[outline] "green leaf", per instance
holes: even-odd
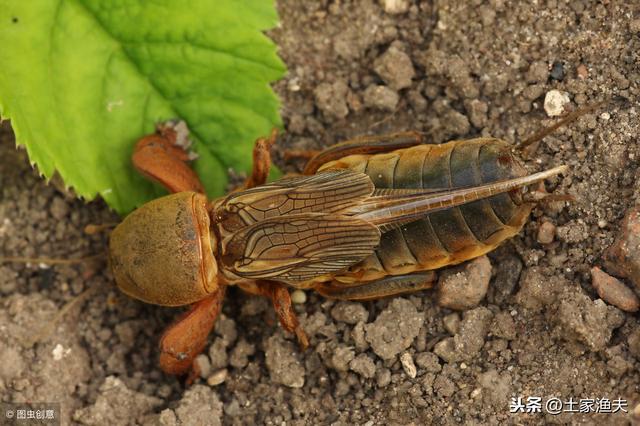
[[[194,166],[201,175],[210,196],[219,196],[225,191],[228,167],[246,171],[250,169],[253,141],[260,136],[268,135],[273,127],[282,127],[278,112],[279,103],[268,83],[283,77],[285,69],[273,42],[262,33],[278,23],[272,0],[107,0],[0,0],[0,115],[11,120],[18,144],[26,146],[30,158],[48,179],[57,170],[67,184],[88,200],[99,194],[118,212],[125,213],[159,194],[159,189],[138,176],[131,166],[130,157],[135,141],[154,130],[155,123],[173,118],[182,118],[188,123],[199,157]]]

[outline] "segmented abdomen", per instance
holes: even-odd
[[[376,253],[364,261],[352,267],[348,273],[336,279],[343,281],[366,281],[388,275],[404,274],[416,271],[434,269],[468,260],[492,250],[503,241],[516,234],[524,224],[531,210],[530,205],[523,203],[517,192],[496,195],[486,199],[428,214],[424,218],[384,233]],[[347,168],[367,173],[377,188],[435,189],[451,189],[478,185],[525,175],[526,171],[511,154],[510,146],[506,142],[491,138],[480,138],[462,141],[454,141],[439,145],[422,145],[383,154],[349,156],[326,164],[322,168]]]

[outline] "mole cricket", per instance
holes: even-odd
[[[176,131],[175,123],[160,124],[156,133],[139,139],[131,159],[139,172],[164,186],[171,194],[152,201],[128,215],[110,234],[109,261],[118,287],[125,293],[144,302],[165,306],[191,306],[186,312],[167,329],[160,341],[160,367],[167,373],[180,375],[190,372],[193,379],[197,373],[193,360],[203,349],[220,311],[227,286],[235,285],[249,293],[270,298],[283,329],[296,335],[302,348],[308,347],[308,340],[293,310],[288,288],[313,289],[325,297],[346,300],[370,300],[431,288],[434,284],[432,270],[460,263],[487,253],[520,231],[537,202],[549,195],[531,189],[545,179],[567,171],[565,165],[529,175],[507,142],[493,138],[480,138],[429,145],[419,133],[409,132],[363,137],[342,142],[312,156],[301,175],[286,177],[271,183],[265,183],[271,163],[269,150],[277,135],[257,140],[253,153],[253,170],[243,187],[222,198],[207,200],[200,180],[188,164],[190,155],[184,133]],[[544,132],[550,132],[585,111],[577,111]]]
[[[563,165],[529,175],[507,141],[486,137],[430,145],[420,133],[408,132],[360,137],[339,143],[311,156],[302,173],[266,183],[271,164],[270,151],[277,134],[256,140],[253,152],[253,170],[242,187],[221,198],[209,200],[204,193],[204,185],[188,164],[193,158],[185,122],[170,121],[158,125],[155,133],[139,139],[132,154],[132,164],[141,174],[165,187],[171,194],[151,201],[131,213],[111,232],[107,257],[117,285],[126,294],[147,303],[171,307],[188,306],[188,310],[169,326],[160,340],[160,367],[166,374],[188,375],[187,384],[199,374],[194,358],[202,352],[219,314],[227,287],[234,285],[251,294],[270,298],[283,329],[296,335],[303,350],[309,343],[292,307],[289,289],[311,289],[326,297],[344,300],[370,300],[429,289],[435,284],[433,270],[467,261],[489,252],[521,230],[538,201],[571,198],[563,194],[551,194],[535,189],[546,179],[568,171]],[[539,140],[565,124],[602,105],[603,101],[573,112],[519,144],[519,149]]]

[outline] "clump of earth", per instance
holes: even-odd
[[[285,150],[317,149],[360,135],[412,130],[423,132],[431,143],[489,135],[515,144],[557,120],[557,116],[604,99],[616,99],[570,123],[527,150],[526,166],[533,171],[566,163],[571,171],[547,183],[547,190],[572,196],[575,201],[540,204],[521,233],[487,256],[440,272],[435,290],[366,303],[331,301],[309,292],[295,308],[311,341],[308,351],[300,351],[294,337],[282,331],[268,301],[231,289],[207,351],[197,359],[203,373],[190,388],[158,370],[157,339],[179,310],[144,305],[118,292],[103,260],[66,265],[0,264],[0,402],[59,402],[63,424],[363,424],[546,423],[627,424],[640,398],[640,331],[633,274],[620,274],[620,260],[606,251],[623,237],[622,219],[639,200],[638,174],[640,122],[640,4],[633,1],[515,3],[499,1],[414,2],[409,0],[288,2],[277,2],[282,24],[270,32],[290,73],[274,86],[281,98],[285,130],[274,151],[277,165],[285,171],[300,171],[304,161],[284,158]],[[0,249],[3,256],[40,256],[77,258],[105,252],[105,235],[87,236],[81,231],[86,224],[115,222],[119,219],[100,201],[84,204],[41,180],[22,150],[17,150],[8,122],[0,132]],[[627,402],[614,413],[576,412],[510,412],[514,401],[536,398],[578,401],[591,399]],[[87,289],[96,289],[55,323],[61,307]],[[32,346],[40,332],[50,337]]]

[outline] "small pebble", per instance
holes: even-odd
[[[459,354],[457,353],[453,337],[448,337],[436,343],[433,349],[434,353],[446,362],[450,363],[455,362],[460,358]]]
[[[532,83],[543,83],[547,81],[549,70],[548,64],[543,61],[537,61],[531,64],[527,72],[526,77],[527,82]]]
[[[399,96],[397,92],[387,86],[377,85],[370,85],[364,90],[363,97],[364,105],[369,108],[373,108],[389,112],[394,111],[399,101]]]
[[[340,301],[331,309],[331,316],[337,321],[349,324],[354,325],[360,322],[366,322],[368,318],[368,312],[361,303],[356,302]]]
[[[343,81],[336,81],[331,83],[324,82],[317,86],[314,92],[316,104],[326,117],[336,119],[341,119],[347,116],[349,111],[346,101],[348,90],[349,92],[348,85]]]
[[[451,314],[447,315],[443,318],[443,324],[446,331],[453,335],[459,332],[460,324],[460,317],[456,312]]]
[[[331,359],[331,363],[334,369],[338,371],[347,371],[349,368],[349,363],[354,359],[355,355],[353,348],[346,346],[338,346],[334,351]]]
[[[525,98],[531,101],[532,101],[540,97],[541,97],[544,92],[545,88],[545,86],[541,84],[537,84],[533,85],[527,86],[522,93],[524,97]]]
[[[530,310],[538,311],[557,300],[557,296],[568,284],[567,280],[562,277],[551,277],[544,274],[538,268],[534,267],[526,270],[522,275],[519,284],[520,288],[515,299],[516,303]]]
[[[58,361],[62,359],[64,355],[64,347],[60,344],[58,343],[54,348],[52,351],[53,359],[56,361]]]
[[[593,300],[579,288],[575,290],[566,285],[565,290],[561,296],[557,311],[558,329],[560,336],[568,341],[582,343],[589,351],[598,352],[603,350],[608,346],[611,339],[613,330],[621,326],[625,319],[623,312],[615,307],[606,304],[605,300],[599,299]]]
[[[640,290],[640,208],[635,207],[628,210],[624,218],[618,235],[615,242],[605,253],[606,270],[618,276],[629,279],[635,286],[636,290]]]
[[[409,8],[409,2],[406,0],[380,0],[385,12],[391,14],[399,14],[407,12]]]
[[[106,424],[131,424],[140,423],[135,421],[143,415],[153,411],[163,404],[162,400],[142,392],[136,391],[130,388],[120,379],[114,376],[108,376],[100,386],[95,403],[73,411],[73,424],[93,425]],[[44,424],[40,422],[34,422],[31,424]],[[72,422],[68,421],[63,424],[71,424]],[[60,424],[60,422],[55,422],[55,424]]]
[[[637,424],[637,422],[640,422],[640,403],[639,403],[635,405],[635,407],[631,410],[630,417],[631,417],[633,421],[632,424]]]
[[[218,337],[214,341],[209,348],[208,353],[212,369],[220,369],[228,365],[228,356],[226,350],[226,346],[223,339]]]
[[[349,368],[360,375],[365,378],[373,378],[376,373],[376,368],[375,364],[371,358],[367,355],[363,353],[354,358],[349,364]]]
[[[365,325],[366,340],[370,343],[372,350],[381,358],[385,360],[393,359],[398,354],[407,349],[418,335],[425,319],[424,313],[417,311],[416,306],[408,300],[403,298],[396,298],[391,301],[386,309],[380,313],[374,322]]]
[[[640,329],[637,328],[631,332],[627,339],[627,344],[629,352],[638,359],[640,359]]]
[[[383,54],[374,61],[374,70],[388,86],[395,90],[399,90],[411,86],[413,77],[415,76],[415,71],[410,57],[404,52],[396,47],[392,46]]]
[[[299,352],[295,349],[294,344],[286,340],[280,334],[276,334],[267,339],[265,347],[265,362],[270,374],[271,382],[278,383],[293,388],[300,388],[304,386],[306,371],[304,366],[296,356],[299,356]]]
[[[65,200],[60,197],[54,197],[50,208],[50,212],[54,219],[60,221],[64,219],[68,215],[69,211],[69,206]]]
[[[248,343],[245,339],[241,339],[236,345],[233,349],[229,358],[229,363],[232,367],[239,368],[243,368],[247,366],[249,361],[248,357],[255,353],[255,345]]]
[[[220,335],[223,341],[224,346],[227,347],[233,343],[236,339],[238,334],[234,320],[228,317],[223,314],[221,314],[216,323],[215,329],[215,333]]]
[[[301,89],[300,82],[298,77],[294,77],[287,82],[287,88],[289,91],[296,92],[300,90]]]
[[[523,266],[522,260],[511,252],[502,258],[496,265],[495,277],[491,283],[488,296],[488,302],[495,304],[500,304],[507,300],[515,291]]]
[[[473,126],[479,129],[483,128],[486,124],[488,120],[488,105],[487,103],[477,99],[473,99],[465,102],[465,107],[470,121]]]
[[[494,369],[491,369],[478,375],[477,380],[479,385],[485,390],[484,394],[483,403],[488,405],[492,405],[498,407],[508,400],[508,396],[512,393],[511,384],[511,379],[510,374],[498,371]]]
[[[570,99],[568,93],[557,90],[552,90],[546,93],[544,103],[544,107],[545,111],[549,117],[555,117],[560,115],[564,113],[566,106],[570,103]]]
[[[509,312],[502,311],[495,314],[493,321],[490,327],[490,332],[493,336],[501,338],[508,340],[512,340],[516,338],[517,332],[515,322],[512,316]]]
[[[306,294],[303,290],[297,289],[291,293],[291,299],[292,303],[297,304],[303,304],[306,302],[307,298]]]
[[[431,352],[424,352],[417,354],[415,362],[419,367],[424,369],[429,372],[439,372],[442,368],[439,362],[437,355]]]
[[[173,410],[169,409],[165,409],[161,414],[174,412],[174,416],[167,415],[166,417],[155,421],[133,422],[129,420],[118,423],[121,424],[135,424],[171,426],[205,425],[216,426],[221,426],[223,415],[223,404],[220,400],[217,393],[207,386],[197,384],[186,389],[181,399],[171,406]]]
[[[225,382],[228,375],[228,371],[227,369],[223,369],[215,372],[208,377],[207,382],[208,385],[213,387],[221,384]]]
[[[563,81],[565,74],[564,67],[564,63],[561,61],[555,61],[552,66],[551,68],[550,75],[551,79],[559,81]]]
[[[376,372],[376,380],[378,388],[383,388],[387,386],[391,381],[391,373],[389,369],[385,368],[381,369]]]
[[[433,384],[433,388],[438,396],[442,398],[446,398],[451,396],[455,393],[456,387],[455,383],[451,379],[451,378],[444,374],[441,374],[436,377]]]
[[[439,306],[457,310],[463,310],[470,309],[478,305],[485,296],[487,292],[491,275],[492,266],[487,256],[481,256],[461,266],[449,269],[445,271],[440,275],[436,291],[436,300]]]
[[[576,71],[577,77],[582,80],[586,79],[588,77],[588,73],[589,75],[588,69],[584,64],[580,64],[577,68]]]
[[[417,370],[413,358],[409,352],[406,352],[401,355],[400,359],[403,369],[408,376],[412,378],[415,378],[417,374]]]
[[[554,239],[556,226],[550,222],[543,222],[538,229],[537,240],[540,244],[550,244]]]
[[[210,376],[211,372],[211,363],[208,356],[204,354],[199,354],[194,361],[196,365],[201,377],[205,379]]]
[[[556,228],[556,235],[558,239],[565,242],[574,244],[581,242],[585,240],[590,236],[589,231],[586,225],[583,220],[579,219],[570,221],[563,225]]]
[[[640,301],[633,291],[626,286],[619,280],[607,274],[597,267],[591,268],[592,283],[600,298],[624,311],[631,312],[636,312],[640,307]]]
[[[449,79],[451,89],[465,99],[475,99],[479,97],[479,89],[476,81],[472,74],[471,68],[469,63],[457,55],[453,55],[446,60],[446,72]]]
[[[356,349],[361,352],[366,350],[370,346],[365,337],[365,322],[360,322],[355,325],[350,333],[355,345]]]
[[[453,337],[448,337],[438,342],[434,347],[433,352],[446,362],[451,363],[471,359],[478,355],[485,342],[485,338],[489,331],[489,326],[493,316],[492,312],[483,306],[464,312],[460,327],[460,331]]]

